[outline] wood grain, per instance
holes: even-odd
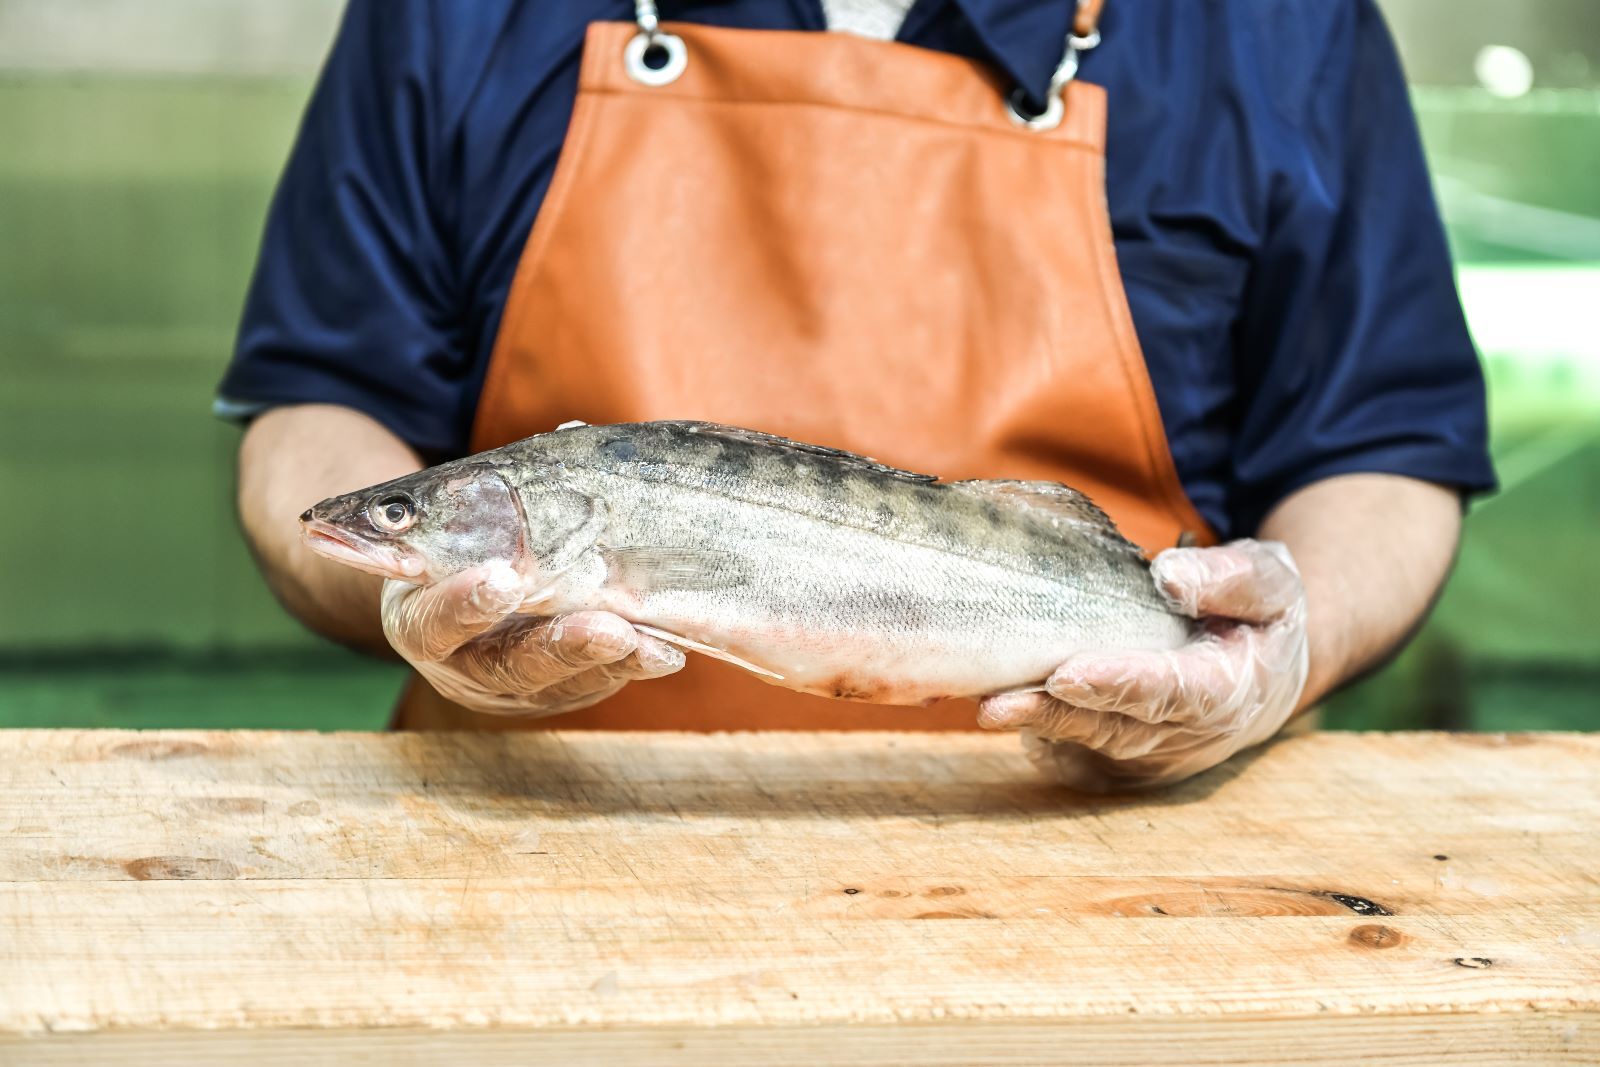
[[[550,1062],[1168,1063],[1600,1062],[1600,736],[1317,735],[1287,740],[1162,794],[1107,799],[1067,794],[1033,777],[1009,737],[911,734],[673,734],[377,735],[19,731],[0,734],[0,1063],[227,1061]]]

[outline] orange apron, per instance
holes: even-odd
[[[1052,111],[1029,128],[1008,111],[1007,89],[984,64],[931,50],[833,33],[752,31],[682,25],[656,28],[647,3],[639,24],[595,23],[587,32],[576,104],[561,156],[509,293],[473,431],[474,451],[495,447],[576,419],[595,424],[669,418],[719,421],[849,450],[944,477],[1062,480],[1090,494],[1135,542],[1155,551],[1188,532],[1207,543],[1210,530],[1180,488],[1115,262],[1104,188],[1105,91],[1072,79],[1077,49],[1069,47],[1052,91]],[[525,719],[468,713],[413,678],[395,717],[400,729],[972,729],[975,706],[954,700],[929,708],[893,708],[829,700],[781,689],[729,665],[693,653],[681,674],[630,686],[594,708],[550,719]],[[1098,3],[1082,6],[1075,32],[1088,35]],[[668,60],[661,72],[639,63],[644,45]]]

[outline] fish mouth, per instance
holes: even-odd
[[[302,542],[313,551],[332,560],[378,576],[416,583],[424,568],[423,562],[412,554],[390,546],[371,542],[324,520],[302,519]]]

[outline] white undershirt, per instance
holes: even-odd
[[[890,40],[895,38],[914,0],[821,0],[829,29],[882,40]]]

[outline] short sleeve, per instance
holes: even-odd
[[[440,205],[449,200],[439,181],[436,89],[433,84],[431,19],[419,0],[352,0],[310,102],[270,209],[232,360],[218,389],[217,414],[238,419],[282,404],[316,402],[342,404],[368,413],[426,455],[459,451],[467,365]]]
[[[1273,505],[1298,488],[1329,476],[1358,472],[1391,472],[1478,493],[1493,488],[1494,477],[1488,453],[1484,380],[1455,289],[1453,272],[1398,56],[1372,0],[1345,0],[1326,45],[1324,65],[1291,125],[1299,165],[1274,179],[1267,233],[1245,294],[1235,345],[1240,394],[1230,511],[1239,531],[1253,531]]]

